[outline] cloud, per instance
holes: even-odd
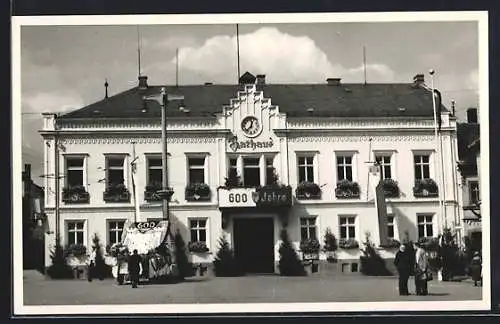
[[[80,95],[74,92],[53,91],[55,92],[40,92],[29,95],[23,98],[22,99],[23,112],[28,112],[32,113],[37,112],[65,112],[73,110],[73,109],[82,107],[84,102]]]
[[[282,32],[276,28],[265,27],[248,34],[240,35],[240,72],[249,71],[254,74],[266,74],[267,83],[318,83],[325,82],[326,77],[338,77],[350,79],[359,83],[362,79],[362,67],[348,68],[330,60],[325,52],[310,38],[306,36],[295,36]],[[236,36],[227,36],[219,35],[208,39],[198,46],[187,46],[179,48],[179,63],[182,76],[182,82],[199,84],[208,81],[219,83],[226,83],[230,80],[235,79],[237,74]],[[390,82],[394,77],[394,72],[385,64],[372,64],[366,67],[370,71],[372,82]],[[171,71],[175,64],[175,57],[166,64],[159,63],[154,67],[166,71]]]
[[[366,66],[367,82],[395,82],[395,72],[385,64],[367,64]],[[362,64],[361,66],[354,68],[347,69],[345,76],[345,81],[350,82],[358,83],[363,82],[364,78],[364,72],[365,68]]]

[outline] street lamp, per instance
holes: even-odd
[[[162,199],[162,219],[167,220],[167,237],[170,233],[170,227],[169,202],[173,194],[173,190],[168,186],[167,149],[167,132],[166,111],[169,101],[176,100],[183,100],[185,96],[181,95],[166,95],[166,88],[162,87],[159,95],[156,95],[148,97],[143,97],[144,100],[153,100],[159,103],[161,108],[161,132],[162,154],[162,190],[157,192]]]

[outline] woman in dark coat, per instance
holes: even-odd
[[[472,280],[474,281],[474,286],[477,286],[478,281],[480,281],[482,286],[482,260],[480,254],[476,251],[471,261],[470,269],[471,273]]]
[[[412,260],[412,255],[406,251],[406,245],[400,245],[400,248],[395,257],[394,263],[397,269],[399,276],[399,295],[409,295],[408,288],[408,280],[412,270],[414,264]]]

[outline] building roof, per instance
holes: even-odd
[[[291,117],[315,116],[324,117],[433,117],[433,112],[431,92],[423,87],[410,83],[406,84],[343,84],[339,85],[319,84],[262,84],[257,85],[258,90],[264,90],[264,98],[270,98],[273,105],[278,105],[280,110]],[[162,86],[148,86],[145,90],[136,87],[122,92],[61,116],[62,119],[94,118],[155,118],[161,116],[160,105],[154,101],[148,101],[144,103],[143,97],[158,94]],[[222,107],[229,104],[231,99],[237,97],[237,92],[243,90],[243,85],[222,85],[209,84],[201,85],[165,86],[168,94],[179,94],[184,96],[183,104],[190,112],[184,112],[178,109],[182,101],[172,101],[168,104],[167,117],[211,117],[215,113],[222,113]],[[142,112],[143,106],[147,106],[147,112]],[[447,109],[442,105],[443,110]]]

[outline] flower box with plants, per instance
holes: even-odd
[[[153,181],[146,185],[144,192],[144,200],[149,202],[152,201],[161,201],[162,199],[161,195],[158,192],[162,190],[162,182]]]
[[[401,244],[398,240],[391,238],[389,238],[386,243],[380,245],[381,248],[392,249],[398,249]]]
[[[244,187],[240,177],[235,169],[230,169],[230,171],[228,175],[229,176],[225,178],[224,186],[219,186],[218,189],[222,189],[229,190],[233,188],[240,188]]]
[[[130,202],[130,193],[128,189],[126,188],[124,184],[111,184],[111,185],[107,187],[106,191],[103,194],[103,200],[106,202]]]
[[[304,182],[299,183],[295,191],[295,192],[297,199],[321,199],[321,193],[322,193],[321,189],[318,184],[312,182],[306,181],[302,181]]]
[[[422,247],[425,251],[430,252],[438,252],[439,248],[439,239],[436,237],[422,237],[418,239],[418,242]]]
[[[319,259],[320,244],[318,240],[316,239],[305,239],[300,242],[300,249],[303,254],[303,259],[306,260],[315,260]]]
[[[385,197],[390,198],[399,198],[400,194],[399,186],[398,185],[397,181],[393,180],[393,179],[388,178],[382,180],[382,184],[384,192]]]
[[[63,188],[62,195],[62,201],[67,204],[89,203],[90,198],[89,193],[88,193],[83,185],[79,185],[77,186],[70,186]]]
[[[344,199],[359,198],[360,196],[360,188],[358,183],[356,182],[345,179],[343,179],[337,183],[337,185],[335,189],[335,194],[336,198],[340,199]]]
[[[359,243],[354,239],[340,239],[339,242],[339,248],[344,249],[358,249],[359,247]]]
[[[427,197],[429,198],[438,196],[438,187],[436,183],[433,179],[419,179],[415,181],[415,184],[413,188],[413,192],[415,197]]]
[[[200,241],[196,241],[192,242],[188,242],[188,249],[191,255],[191,262],[194,264],[206,263],[210,262],[210,257],[209,248],[207,247],[206,242]]]
[[[81,244],[70,244],[65,250],[65,254],[68,266],[77,267],[85,264],[85,261],[87,257],[87,249],[85,245]]]
[[[208,184],[202,183],[194,183],[192,184],[188,184],[185,189],[185,199],[188,201],[209,201],[211,198],[211,192],[210,188]]]

